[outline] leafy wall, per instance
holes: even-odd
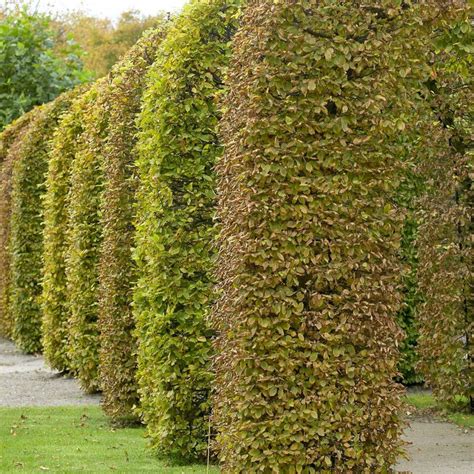
[[[35,119],[24,136],[19,151],[19,155],[13,166],[11,234],[10,248],[11,258],[11,311],[14,322],[13,337],[18,346],[27,353],[41,352],[41,325],[42,317],[41,304],[42,282],[43,232],[43,198],[45,191],[45,183],[52,138],[60,117],[70,105],[69,94],[64,94],[50,103],[38,108]]]
[[[473,395],[474,342],[473,329],[474,322],[473,245],[473,225],[472,220],[474,203],[473,180],[473,165],[474,161],[472,105],[474,100],[472,74],[473,62],[472,45],[474,34],[471,22],[472,8],[464,3],[464,7],[458,10],[455,22],[444,23],[443,28],[433,32],[436,39],[432,79],[429,84],[430,104],[444,130],[444,134],[437,149],[419,166],[420,175],[427,181],[426,192],[420,202],[421,210],[420,215],[421,225],[418,242],[420,249],[419,281],[424,297],[424,303],[420,310],[419,324],[420,336],[420,369],[435,395],[440,401],[453,405],[460,404],[474,406]]]
[[[13,321],[10,304],[11,256],[9,251],[11,211],[11,194],[13,167],[19,153],[24,136],[27,131],[35,112],[24,115],[8,126],[0,135],[0,336],[12,339]]]
[[[213,315],[219,334],[216,346],[215,420],[219,431],[217,445],[225,472],[388,472],[401,450],[400,388],[394,383],[401,332],[394,320],[401,301],[399,251],[404,213],[395,203],[399,184],[405,172],[402,157],[421,154],[424,125],[418,92],[427,68],[413,66],[425,52],[423,21],[427,13],[420,4],[407,8],[396,1],[385,1],[373,6],[364,2],[291,1],[252,1],[247,8],[242,28],[234,40],[234,56],[230,69],[222,130],[226,154],[218,163],[220,236],[218,275],[221,294]]]
[[[140,183],[137,197],[136,238],[135,258],[137,263],[138,277],[134,298],[138,341],[138,377],[142,416],[147,426],[147,433],[157,451],[182,457],[203,458],[207,453],[210,407],[209,395],[213,378],[210,365],[212,332],[207,321],[213,296],[214,226],[215,193],[214,164],[223,151],[217,137],[217,126],[221,114],[217,102],[221,93],[230,51],[230,39],[236,27],[240,10],[240,2],[219,0],[210,2],[192,1],[171,27],[157,55],[157,59],[148,76],[149,85],[144,95],[144,108],[140,118],[139,155],[138,164]]]
[[[71,185],[68,196],[68,229],[67,233],[68,245],[66,260],[66,272],[69,315],[68,352],[72,369],[76,373],[83,388],[88,392],[97,391],[100,387],[98,370],[99,360],[99,333],[98,322],[99,300],[99,258],[102,239],[101,204],[103,189],[103,149],[108,123],[107,92],[108,78],[98,81],[84,94],[79,99],[80,106],[83,110],[85,121],[83,131],[79,137],[71,170]]]
[[[137,385],[135,377],[137,341],[133,333],[135,326],[132,310],[132,292],[136,277],[136,271],[132,256],[134,229],[133,225],[135,196],[137,185],[137,170],[135,164],[136,155],[135,151],[137,128],[135,121],[141,107],[141,99],[147,70],[155,59],[156,51],[164,36],[164,27],[160,27],[147,33],[112,70],[108,95],[110,120],[104,155],[105,184],[102,215],[103,237],[100,260],[100,302],[99,315],[100,337],[100,374],[103,393],[103,408],[113,419],[120,420],[134,417],[133,408],[138,404]]]
[[[53,136],[44,197],[44,252],[43,256],[42,333],[44,356],[51,367],[60,371],[71,371],[71,364],[68,357],[69,312],[65,262],[68,249],[67,232],[68,198],[71,182],[71,169],[79,139],[84,127],[85,111],[78,97],[86,91],[87,86],[82,86],[69,95],[75,97],[69,109],[60,120]]]

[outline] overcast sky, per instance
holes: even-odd
[[[187,0],[32,0],[33,5],[38,4],[40,9],[55,12],[62,12],[80,9],[93,15],[103,17],[116,18],[124,11],[133,9],[138,10],[147,15],[154,15],[161,11],[177,11],[185,4]]]

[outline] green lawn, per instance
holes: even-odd
[[[218,468],[212,466],[208,471],[206,466],[198,465],[175,466],[153,457],[146,448],[143,428],[135,428],[113,429],[99,407],[88,406],[82,407],[0,408],[0,472],[39,473],[43,472],[60,473],[102,473],[106,472],[129,473],[153,472],[160,474],[207,474],[219,474]],[[430,409],[437,410],[436,402],[430,394],[422,393],[414,393],[407,396],[408,403],[419,410]],[[474,428],[474,415],[462,413],[450,413],[444,412],[442,416],[463,427]]]
[[[168,474],[194,473],[199,474],[216,474],[220,471],[214,467],[207,470],[206,466],[197,465],[173,466],[152,456],[146,448],[143,428],[112,429],[99,407],[89,406],[83,407],[0,408],[0,473],[14,472],[29,473],[49,472],[54,473],[102,473],[106,472],[129,473],[150,472]]]
[[[409,405],[413,406],[417,409],[421,409],[436,408],[436,402],[433,396],[424,392],[420,392],[418,393],[409,393],[406,398]]]
[[[449,411],[444,408],[439,406],[434,398],[431,394],[424,392],[417,393],[411,393],[407,395],[407,403],[418,410],[431,410],[438,413],[448,420],[462,427],[469,428],[474,428],[474,414]]]
[[[450,413],[446,416],[450,421],[460,426],[468,428],[474,429],[474,414],[458,413]]]

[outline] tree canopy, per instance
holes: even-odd
[[[9,10],[3,10],[0,19],[0,131],[13,120],[31,109],[35,106],[52,100],[62,92],[71,88],[75,85],[88,79],[88,74],[84,69],[80,58],[81,50],[77,44],[71,41],[61,44],[59,33],[53,29],[51,16],[32,12],[26,7],[15,7]]]
[[[73,38],[85,52],[83,59],[85,67],[96,77],[101,77],[110,72],[114,64],[121,60],[128,50],[135,44],[145,31],[161,24],[164,18],[163,13],[156,16],[143,16],[138,10],[131,10],[122,13],[115,25],[110,19],[93,17],[81,11],[77,11],[57,19],[56,27],[63,36],[65,42]]]

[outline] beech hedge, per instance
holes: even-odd
[[[7,160],[10,149],[14,142],[18,141],[19,136],[20,132],[24,130],[26,126],[30,123],[31,119],[34,114],[26,113],[19,118],[15,120],[4,129],[0,134],[0,166]]]
[[[18,346],[26,353],[33,353],[41,351],[41,325],[42,317],[41,304],[42,282],[43,230],[43,198],[45,191],[45,183],[52,138],[60,117],[70,105],[69,94],[63,94],[52,102],[38,108],[35,118],[22,140],[18,158],[15,162],[13,168],[11,234],[10,250],[11,256],[11,310],[14,323],[13,337]]]
[[[434,31],[435,43],[433,72],[429,86],[429,94],[432,107],[445,132],[428,158],[419,167],[420,174],[426,181],[426,192],[421,201],[420,219],[422,223],[419,235],[420,259],[419,278],[424,300],[419,317],[420,340],[419,345],[420,362],[419,367],[438,400],[451,405],[470,404],[474,410],[474,334],[474,288],[473,275],[474,261],[473,240],[474,190],[473,183],[474,159],[472,107],[474,100],[472,73],[473,67],[472,47],[474,36],[472,21],[472,8],[462,1],[455,23],[445,23],[444,27]]]
[[[218,163],[219,217],[221,224],[218,272],[220,293],[213,316],[218,331],[214,414],[218,432],[217,445],[224,472],[388,472],[401,451],[400,387],[392,381],[397,374],[398,346],[402,336],[395,320],[401,301],[399,251],[404,213],[395,203],[400,181],[405,173],[402,157],[421,154],[424,123],[419,116],[420,84],[427,72],[420,60],[426,54],[424,18],[431,11],[426,2],[407,4],[393,0],[373,3],[324,0],[256,0],[249,3],[240,32],[235,37],[222,130],[226,153]]]
[[[86,91],[88,86],[82,86],[70,94],[75,98],[66,114],[62,117],[54,134],[52,143],[46,183],[46,190],[44,198],[44,240],[42,309],[43,313],[42,330],[43,347],[45,359],[51,367],[62,372],[72,370],[68,354],[69,313],[65,261],[68,250],[67,230],[68,212],[68,194],[70,189],[71,169],[79,137],[83,130],[86,117],[82,104],[77,98]]]
[[[30,112],[15,121],[6,128],[0,135],[0,335],[7,338],[11,339],[13,335],[13,321],[10,306],[11,256],[9,251],[10,233],[11,207],[11,197],[12,177],[14,161],[17,159],[24,135],[27,131],[35,112]]]
[[[68,196],[68,229],[67,233],[68,245],[66,260],[66,274],[69,315],[68,352],[72,369],[76,374],[84,390],[88,392],[98,391],[100,387],[98,370],[99,360],[98,296],[99,276],[99,258],[102,236],[101,215],[100,211],[103,188],[103,148],[108,122],[107,95],[108,79],[103,79],[98,81],[78,99],[77,106],[83,109],[84,128],[79,138],[71,168],[71,185]]]
[[[210,365],[212,332],[207,319],[213,296],[214,225],[215,193],[214,165],[223,150],[217,137],[217,126],[221,114],[217,102],[220,95],[230,52],[230,41],[239,17],[240,1],[215,0],[210,2],[193,1],[185,7],[182,14],[171,26],[148,76],[149,86],[144,95],[144,109],[140,117],[139,154],[138,163],[140,182],[137,198],[136,237],[135,259],[137,264],[138,278],[134,296],[138,341],[138,377],[142,416],[154,449],[163,454],[189,458],[204,458],[207,452],[210,409],[209,395],[213,378]]]
[[[154,60],[157,48],[164,36],[164,25],[145,34],[145,35],[112,70],[110,88],[108,93],[110,122],[104,154],[105,183],[102,215],[103,237],[100,260],[100,298],[99,307],[100,347],[100,374],[103,397],[102,405],[106,413],[115,420],[134,419],[134,406],[138,404],[137,386],[135,377],[136,369],[136,350],[137,342],[133,332],[135,326],[132,310],[133,288],[136,278],[136,272],[131,253],[132,252],[134,229],[133,225],[135,196],[137,185],[137,171],[135,165],[136,156],[135,151],[137,128],[135,122],[141,106],[141,97],[147,70]]]
[[[274,473],[389,472],[403,450],[402,388],[395,381],[418,382],[422,375],[442,403],[473,405],[473,225],[472,58],[472,10],[464,0],[380,1],[288,0],[191,0],[178,18],[147,33],[106,78],[64,94],[24,115],[0,134],[0,335],[13,338],[24,352],[43,352],[51,367],[75,374],[87,392],[104,391],[103,409],[116,421],[143,419],[152,448],[160,455],[201,460],[217,455],[226,473]]]

